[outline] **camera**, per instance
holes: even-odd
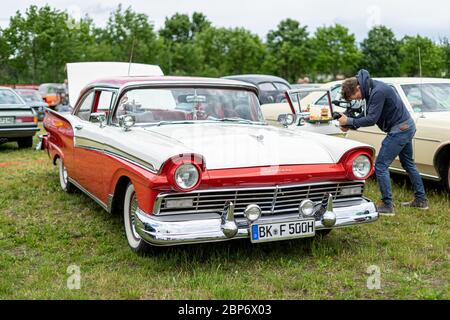
[[[354,118],[358,118],[363,112],[363,105],[361,102],[357,101],[334,100],[333,100],[332,103],[333,105],[347,109],[342,113],[349,117]],[[342,115],[338,112],[333,112],[332,116],[334,120],[338,120]],[[355,129],[353,126],[342,126],[346,128]]]

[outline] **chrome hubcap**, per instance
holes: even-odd
[[[135,214],[137,210],[138,206],[136,195],[134,192],[131,198],[129,209],[129,216],[130,226],[133,236],[136,240],[140,240],[140,237],[136,230],[135,225],[135,221],[136,219]]]

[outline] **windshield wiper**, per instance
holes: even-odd
[[[162,121],[150,123],[142,123],[141,125],[145,127],[146,126],[160,126],[164,125],[179,124],[190,124],[194,122],[195,121],[189,120],[185,121]],[[139,123],[138,125],[140,125]]]

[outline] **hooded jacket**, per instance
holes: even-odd
[[[389,85],[383,82],[371,79],[368,71],[363,69],[357,73],[356,77],[362,91],[363,97],[366,103],[366,116],[363,115],[357,118],[348,118],[347,125],[353,126],[355,128],[372,126],[376,124],[381,130],[387,133],[390,132],[393,127],[411,119],[411,116],[409,112],[395,89]]]

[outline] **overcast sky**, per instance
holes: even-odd
[[[158,30],[163,25],[165,18],[177,12],[190,14],[195,11],[203,12],[215,26],[224,27],[243,27],[259,35],[264,38],[268,31],[274,29],[280,21],[286,18],[293,18],[308,26],[311,33],[319,26],[330,25],[337,23],[343,24],[356,34],[358,41],[362,40],[373,25],[383,24],[393,29],[398,37],[406,35],[425,35],[436,41],[443,37],[450,37],[450,1],[442,0],[427,0],[423,1],[407,0],[344,0],[340,1],[326,0],[210,0],[42,0],[17,0],[13,1],[2,1],[2,9],[0,13],[0,27],[8,26],[9,17],[18,10],[23,11],[32,4],[43,5],[47,3],[56,9],[66,10],[74,16],[87,14],[94,19],[95,25],[104,26],[110,13],[121,3],[126,7],[131,6],[135,11],[147,14]]]

